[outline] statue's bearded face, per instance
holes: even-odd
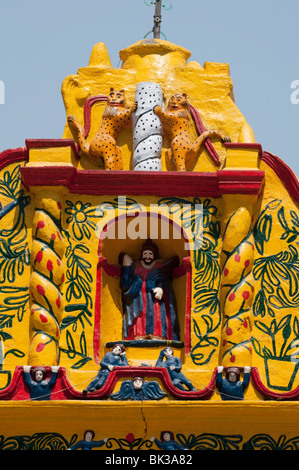
[[[154,254],[151,250],[145,249],[142,253],[142,259],[145,264],[150,265],[154,260]]]

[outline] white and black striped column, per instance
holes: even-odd
[[[163,107],[163,93],[159,84],[151,82],[141,82],[137,84],[135,94],[135,100],[137,103],[137,110],[132,114],[133,132],[133,170],[146,171],[161,171],[162,167],[161,163],[162,141],[163,129],[159,118],[154,114],[153,109],[156,105]]]

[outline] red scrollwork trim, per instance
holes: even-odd
[[[168,394],[173,397],[180,400],[209,400],[215,391],[215,386],[216,368],[208,385],[201,390],[191,391],[182,391],[178,389],[173,385],[165,368],[147,367],[115,367],[109,375],[105,384],[100,390],[86,394],[76,389],[70,382],[67,376],[65,368],[61,367],[58,372],[56,384],[51,393],[51,400],[80,400],[85,399],[87,400],[108,399],[115,387],[118,381],[123,378],[132,379],[137,376],[150,379],[159,379],[163,387]],[[12,400],[16,401],[23,400],[30,400],[29,391],[24,382],[24,374],[23,369],[20,365],[15,370],[12,380],[7,388],[0,390],[0,400]],[[51,374],[51,368],[47,366],[47,374]]]

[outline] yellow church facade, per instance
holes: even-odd
[[[234,102],[233,86],[228,64],[193,62],[187,49],[160,39],[145,39],[120,51],[121,68],[112,67],[105,43],[95,44],[88,64],[63,81],[61,90],[67,118],[61,139],[27,139],[24,148],[8,149],[0,154],[0,297],[1,319],[0,336],[1,370],[0,377],[1,449],[50,450],[82,449],[119,450],[221,450],[298,449],[299,425],[299,388],[298,253],[299,231],[297,177],[283,161],[255,141],[254,132]]]

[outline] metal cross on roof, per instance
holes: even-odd
[[[153,33],[154,38],[160,38],[161,33],[166,40],[166,36],[161,32],[161,27],[162,17],[161,13],[162,7],[167,10],[169,10],[172,8],[172,4],[168,5],[167,4],[169,0],[144,0],[144,3],[148,6],[155,4],[154,25],[152,30],[148,33],[147,33],[145,37],[147,37],[152,31]]]

